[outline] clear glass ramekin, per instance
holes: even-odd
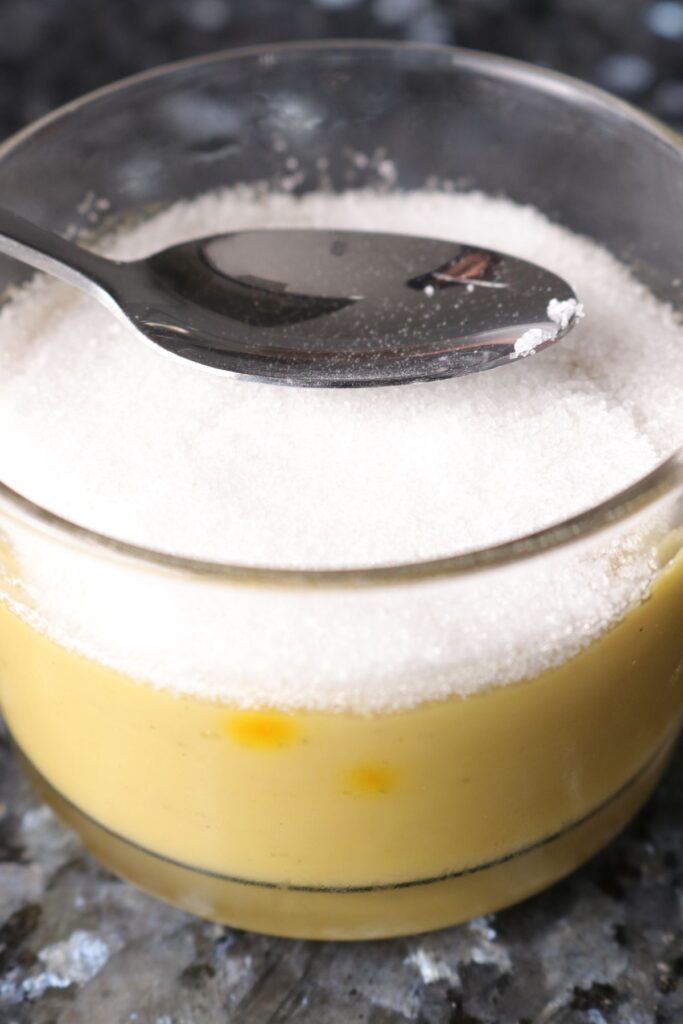
[[[63,520],[0,484],[0,694],[5,718],[30,771],[46,798],[106,864],[148,890],[196,913],[268,933],[325,938],[375,937],[441,927],[521,899],[578,866],[622,828],[656,783],[678,734],[683,708],[683,455],[679,452],[636,485],[568,522],[504,545],[431,562],[354,571],[297,572],[203,563],[137,548]],[[234,183],[264,181],[273,189],[476,188],[534,205],[551,218],[598,241],[626,262],[657,295],[683,309],[682,144],[659,125],[621,103],[569,78],[494,57],[421,45],[325,43],[249,49],[176,64],[106,88],[49,116],[5,144],[0,151],[0,189],[4,204],[84,243],[183,198]],[[406,690],[433,671],[437,648],[439,670],[464,682],[485,676],[491,660],[510,666],[506,685],[392,712],[363,715],[341,710],[259,708],[175,695],[154,674],[149,658],[164,651],[176,687],[219,655],[224,680],[247,691],[260,673],[311,674],[322,685],[347,673],[356,686],[382,679]],[[590,584],[613,602],[614,618],[605,625],[585,595],[558,582],[589,565]],[[529,651],[568,649],[541,675],[523,671]],[[482,608],[493,591],[509,595],[510,617],[494,616],[482,632]],[[17,263],[0,261],[0,285],[6,290],[27,276]]]

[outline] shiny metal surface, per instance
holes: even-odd
[[[525,335],[536,352],[562,337],[576,321],[573,314],[560,324],[548,315],[548,302],[576,299],[567,283],[543,268],[511,256],[441,240],[361,232],[277,229],[240,232],[186,242],[139,261],[123,263],[102,258],[6,210],[0,212],[0,250],[90,293],[132,324],[142,336],[174,355],[223,373],[279,384],[312,387],[347,387],[396,384],[457,376],[495,367],[517,358],[516,343]]]

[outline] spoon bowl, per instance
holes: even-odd
[[[582,311],[568,283],[544,268],[509,255],[456,242],[396,234],[315,229],[276,229],[241,231],[185,242],[138,261],[120,262],[100,257],[7,211],[0,211],[0,249],[91,293],[136,329],[141,336],[169,353],[217,372],[256,381],[303,387],[349,387],[391,385],[459,376],[499,366],[547,347],[568,332]]]

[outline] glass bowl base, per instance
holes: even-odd
[[[666,768],[676,742],[677,735],[668,738],[641,769],[605,801],[555,835],[545,837],[525,849],[504,854],[494,862],[434,879],[350,889],[327,889],[301,886],[290,887],[236,879],[179,863],[116,834],[71,803],[19,752],[24,768],[38,792],[62,820],[77,833],[88,850],[109,869],[145,891],[190,913],[235,927],[283,937],[339,941],[383,938],[444,928],[516,903],[542,890],[577,868],[619,833],[647,799]]]

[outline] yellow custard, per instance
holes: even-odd
[[[530,680],[385,714],[248,710],[193,696],[179,696],[140,682],[57,645],[0,602],[0,671],[2,707],[16,742],[51,801],[97,853],[117,871],[179,905],[232,924],[280,934],[327,938],[350,938],[396,934],[442,926],[523,898],[574,868],[623,826],[657,781],[679,729],[683,691],[683,644],[679,625],[683,600],[683,567],[679,559],[663,573],[648,599],[571,660]]]

